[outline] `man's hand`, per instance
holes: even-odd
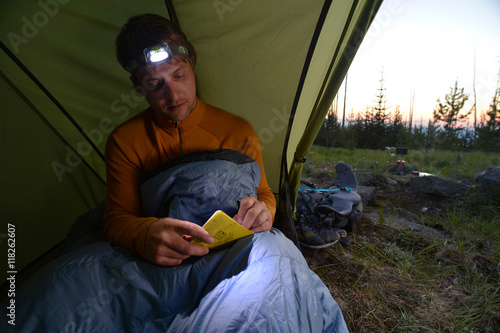
[[[212,236],[204,229],[200,226],[194,223],[170,218],[161,218],[150,225],[146,236],[145,253],[146,259],[156,264],[164,266],[175,266],[181,264],[183,260],[191,256],[202,256],[208,254],[209,250],[207,247],[189,242],[194,238],[209,244],[214,241]]]
[[[263,231],[267,231],[271,229],[273,222],[271,213],[264,202],[257,200],[254,196],[250,196],[241,200],[240,205],[239,211],[233,218],[239,223],[246,228],[255,233]]]

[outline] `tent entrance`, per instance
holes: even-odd
[[[279,201],[283,223],[288,223],[288,235],[293,237],[292,213],[303,161],[365,33],[382,1],[352,0],[223,1],[182,0],[138,2],[133,0],[96,2],[74,1],[20,1],[2,3],[0,13],[2,51],[0,55],[1,130],[4,161],[2,165],[1,220],[16,227],[16,271],[20,272],[38,259],[41,253],[54,252],[77,217],[94,207],[105,198],[105,169],[102,156],[106,139],[113,128],[146,108],[147,104],[143,97],[133,90],[127,75],[115,60],[114,40],[123,24],[133,15],[149,12],[177,19],[197,51],[197,86],[200,99],[247,119],[252,125],[260,138],[268,182]],[[1,266],[4,276],[8,270],[5,261]],[[5,237],[0,240],[6,254]]]

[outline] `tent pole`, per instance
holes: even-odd
[[[171,21],[175,23],[180,29],[181,27],[176,13],[175,8],[171,0],[165,0],[165,4],[167,8]]]
[[[27,96],[23,94],[5,74],[0,70],[0,76],[7,84],[30,108],[55,135],[63,142],[65,146],[69,147],[72,151],[80,160],[96,177],[102,184],[106,185],[105,181],[88,163],[70,144],[62,135],[44,116],[28,98]]]
[[[104,162],[104,157],[98,148],[85,132],[82,128],[63,106],[61,104],[48,90],[35,76],[11,51],[4,43],[0,41],[0,46],[5,53],[9,56],[28,77],[34,82],[57,107],[67,118],[75,127],[91,146],[96,152]]]
[[[292,198],[289,179],[289,175],[287,159],[287,153],[293,121],[297,108],[312,57],[324,23],[333,0],[326,0],[323,5],[318,21],[315,28],[304,64],[290,114],[286,136],[282,153],[281,164],[279,190],[279,210],[284,220],[282,224],[283,231],[288,238],[289,238],[300,248],[295,228],[294,219],[293,217],[294,213],[292,209],[295,205],[295,202],[290,202],[296,198]]]

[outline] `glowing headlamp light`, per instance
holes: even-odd
[[[143,49],[143,57],[136,59],[131,61],[127,67],[127,70],[132,74],[139,66],[146,65],[150,67],[156,67],[163,64],[167,63],[173,60],[176,55],[184,55],[188,57],[189,53],[187,49],[184,45],[169,45],[165,43],[160,44],[156,45]]]

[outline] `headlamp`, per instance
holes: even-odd
[[[167,63],[173,60],[175,56],[180,55],[184,55],[188,57],[189,53],[186,46],[182,45],[169,45],[166,43],[163,43],[148,47],[143,50],[143,57],[140,57],[131,61],[127,67],[127,71],[133,73],[139,66],[146,65],[150,67],[156,67],[163,64]]]

